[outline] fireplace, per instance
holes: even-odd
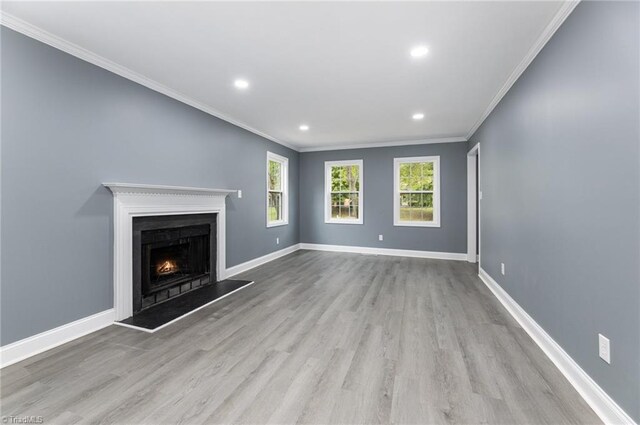
[[[215,283],[216,279],[216,224],[217,214],[190,214],[180,215],[141,217],[133,217],[133,315],[145,309],[203,286]]]

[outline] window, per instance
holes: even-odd
[[[350,160],[348,161],[329,161],[325,162],[325,223],[359,224],[363,223],[363,160]]]
[[[288,224],[288,158],[269,152],[267,152],[267,227],[279,226]]]
[[[394,226],[413,226],[440,227],[440,195],[439,156],[432,156],[428,157],[394,158]]]

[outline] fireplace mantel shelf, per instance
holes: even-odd
[[[125,193],[128,194],[155,194],[160,195],[164,194],[177,195],[189,195],[212,196],[226,196],[232,193],[236,193],[238,190],[208,188],[186,187],[177,186],[155,185],[126,183],[103,183],[104,186],[108,188],[115,194]]]

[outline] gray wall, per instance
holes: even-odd
[[[466,253],[466,161],[467,144],[463,143],[445,143],[408,146],[313,152],[301,154],[300,160],[300,208],[301,242],[308,243],[434,251],[456,253]],[[399,157],[424,156],[439,155],[441,172],[441,228],[403,227],[393,226],[393,158]],[[364,225],[338,224],[328,224],[324,222],[324,161],[364,159]],[[378,241],[378,234],[384,234],[384,241]]]
[[[639,181],[640,5],[636,2],[582,2],[472,138],[472,143],[480,142],[482,187],[481,254],[482,267],[507,291],[630,416],[640,423],[640,192]],[[611,366],[598,358],[598,332],[611,339]],[[506,277],[500,274],[500,262],[506,263]]]
[[[227,202],[227,266],[233,266],[298,242],[298,153],[276,144],[67,54],[2,27],[1,34],[2,75],[1,240],[1,313],[0,344],[4,345],[112,307],[112,195],[100,183],[109,181],[241,189],[244,197],[239,200],[234,194]],[[265,225],[265,168],[267,149],[290,159],[290,222],[288,226],[267,229]]]

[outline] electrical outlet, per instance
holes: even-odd
[[[501,263],[501,274],[504,275],[505,275],[505,264],[503,263]]]
[[[383,236],[381,233],[378,238],[379,238],[379,241],[383,241]]]
[[[279,237],[277,237],[276,240],[276,244],[279,244]]]
[[[599,340],[599,355],[603,360],[609,364],[611,363],[610,356],[610,340],[601,334],[598,334]]]
[[[242,198],[242,190],[238,190],[237,193],[238,198]]]

